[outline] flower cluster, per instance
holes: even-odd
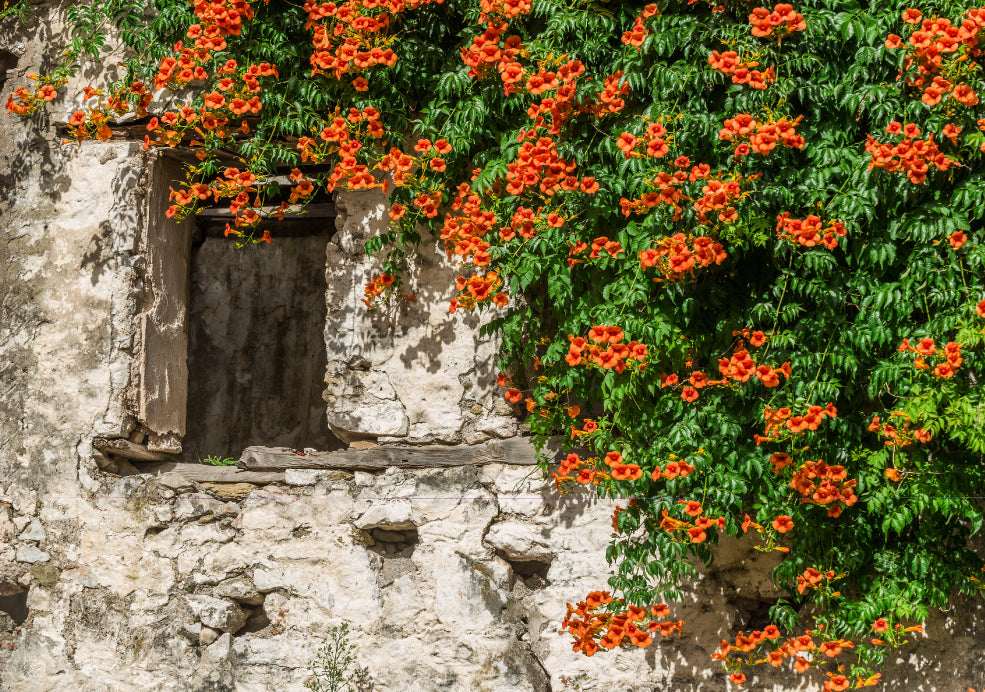
[[[773,530],[781,534],[785,534],[794,528],[794,523],[791,517],[787,515],[778,515],[770,524]],[[762,534],[767,531],[766,527],[753,521],[750,516],[746,514],[740,528],[745,534],[751,527]]]
[[[890,50],[903,49],[907,53],[900,76],[907,75],[906,85],[922,91],[921,100],[928,106],[938,105],[948,93],[954,102],[970,107],[979,104],[978,95],[971,86],[961,81],[974,67],[974,63],[966,67],[962,65],[971,54],[977,57],[979,40],[978,34],[985,21],[985,8],[969,8],[960,24],[953,24],[949,19],[936,17],[924,19],[920,11],[912,8],[903,11],[903,20],[915,27],[905,43],[900,35],[890,34],[885,43],[885,47]]]
[[[231,131],[227,126],[235,119],[256,115],[262,108],[259,77],[277,76],[276,67],[267,63],[249,66],[242,70],[234,60],[230,60],[217,71],[218,80],[214,90],[204,95],[201,107],[197,108],[187,105],[154,118],[147,124],[147,129],[152,135],[145,136],[144,149],[152,145],[177,146],[182,142],[186,132],[214,132],[217,137],[224,139],[230,136]],[[249,127],[243,119],[237,129],[244,134],[249,133]]]
[[[67,78],[56,78],[44,77],[29,73],[26,77],[38,83],[37,87],[33,90],[22,86],[16,88],[8,98],[6,108],[6,113],[22,116],[28,116],[43,108],[45,104],[57,98],[58,94],[57,90],[67,82]]]
[[[754,180],[755,176],[734,175],[728,178],[712,177],[709,164],[699,164],[692,166],[690,172],[684,170],[692,164],[687,156],[680,156],[672,163],[679,169],[673,172],[661,171],[645,182],[652,190],[635,199],[620,198],[620,205],[623,215],[644,214],[653,208],[663,204],[669,205],[673,210],[672,220],[679,221],[684,210],[680,203],[687,198],[682,187],[689,183],[706,180],[693,202],[695,217],[700,224],[707,226],[710,222],[709,215],[717,214],[717,220],[726,223],[735,221],[739,216],[732,203],[746,195],[742,190],[742,183]],[[632,156],[643,156],[635,148],[640,142],[647,143],[647,155],[660,157],[666,154],[668,147],[662,138],[649,138],[649,133],[663,126],[653,123],[648,129],[648,139],[640,140],[629,133],[623,133],[619,141],[619,146],[628,158]],[[655,145],[659,146],[659,150],[654,150]]]
[[[662,518],[659,525],[660,528],[675,537],[674,540],[685,540],[691,543],[703,543],[707,538],[707,531],[713,529],[720,531],[724,530],[726,525],[726,517],[720,517],[714,519],[703,515],[703,508],[700,502],[693,500],[678,500],[679,504],[684,506],[683,513],[693,518],[693,521],[678,519],[670,516],[667,510],[662,510]],[[678,539],[676,534],[685,534]]]
[[[829,466],[822,460],[812,461],[808,460],[798,466],[789,485],[800,494],[802,503],[816,504],[827,508],[829,517],[838,517],[844,508],[850,507],[858,501],[854,490],[857,485],[857,480],[847,478],[847,472],[842,465]],[[788,455],[774,454],[771,458],[775,472],[790,464]],[[788,456],[782,461],[773,461],[779,456]]]
[[[738,668],[763,663],[779,668],[788,658],[793,660],[793,669],[800,674],[815,666],[822,665],[825,660],[821,655],[832,659],[845,649],[854,647],[853,641],[842,639],[823,640],[819,645],[814,643],[813,632],[796,637],[791,637],[777,645],[780,635],[775,626],[769,626],[764,630],[745,635],[741,632],[736,636],[734,644],[724,639],[713,658],[724,661],[729,668]],[[880,677],[879,673],[866,679],[859,675],[854,684],[844,673],[844,666],[839,666],[836,672],[827,672],[823,692],[840,692],[851,687],[865,687],[877,684]],[[746,682],[746,676],[740,672],[733,672],[729,680],[738,686]],[[734,651],[747,656],[728,658]]]
[[[616,451],[608,451],[603,460],[605,464],[610,470],[607,474],[614,480],[623,481],[635,481],[640,479],[643,475],[641,467],[637,464],[631,463],[627,463],[620,452]],[[618,532],[618,526],[616,523],[616,529]]]
[[[670,455],[669,459],[663,467],[659,465],[655,465],[651,473],[651,479],[655,481],[660,479],[673,480],[677,478],[685,478],[695,471],[695,466],[679,458],[675,455]]]
[[[659,14],[658,9],[656,4],[649,4],[644,9],[639,16],[634,19],[634,23],[632,29],[625,31],[622,35],[621,39],[624,44],[640,49],[647,35],[647,30],[644,23],[646,19]]]
[[[911,428],[909,415],[900,411],[894,411],[889,414],[887,421],[883,423],[880,416],[875,416],[867,428],[871,432],[875,432],[886,438],[885,445],[892,447],[904,447],[918,442],[923,443],[930,442],[931,434],[920,426]],[[895,482],[899,480],[898,474],[894,471],[890,474],[888,469],[886,476]]]
[[[679,233],[672,236],[662,238],[656,241],[655,246],[639,252],[640,265],[645,269],[655,268],[660,275],[652,280],[656,282],[679,280],[692,273],[697,266],[707,267],[713,264],[720,265],[727,257],[722,245],[707,236],[695,237]]]
[[[892,628],[885,618],[879,618],[873,624],[871,629],[875,632],[879,633],[880,637],[870,639],[873,646],[898,646],[904,643],[904,638],[907,632],[923,632],[925,628],[921,625],[913,625],[904,627],[902,623],[896,623]]]
[[[498,217],[492,212],[482,210],[479,197],[473,194],[466,188],[461,189],[468,196],[463,200],[459,195],[453,204],[453,211],[460,212],[455,215],[447,214],[441,229],[441,238],[444,242],[449,259],[454,255],[458,256],[462,263],[470,262],[478,267],[487,266],[491,260],[488,251],[491,246],[484,238],[498,222]],[[533,226],[531,222],[530,229],[532,235]]]
[[[868,135],[865,149],[870,155],[869,171],[873,168],[881,168],[893,174],[904,173],[913,184],[921,184],[926,180],[931,164],[942,172],[959,164],[939,151],[932,132],[926,139],[917,139],[922,132],[913,122],[903,125],[894,120],[886,129],[889,134],[902,136],[895,144],[878,142],[872,135]]]
[[[802,220],[791,218],[787,211],[777,216],[778,222],[776,231],[778,237],[806,247],[813,247],[822,243],[827,249],[834,250],[838,244],[837,238],[846,236],[847,232],[842,221],[835,221],[824,224],[819,216],[811,215]]]
[[[607,114],[620,112],[625,106],[625,101],[624,97],[629,95],[631,90],[628,83],[622,82],[623,72],[620,71],[606,77],[603,82],[603,90],[598,94],[596,103],[590,110],[598,119]]]
[[[508,299],[508,295],[500,290],[503,286],[502,280],[496,272],[488,271],[484,276],[477,273],[469,277],[459,276],[456,280],[456,289],[460,293],[450,301],[449,312],[455,312],[458,308],[473,309],[480,303],[491,302],[500,307],[506,306]]]
[[[222,35],[239,35],[242,30],[244,20],[249,21],[253,19],[254,13],[252,3],[247,0],[193,0],[192,4],[196,17],[207,27],[213,27]],[[270,0],[264,0],[265,4]]]
[[[310,57],[312,75],[330,74],[339,81],[346,74],[360,73],[351,83],[354,90],[360,93],[369,90],[368,80],[361,74],[376,66],[393,66],[399,58],[391,47],[392,37],[387,35],[391,17],[438,0],[350,0],[340,4],[307,0],[304,7],[308,15],[306,27],[313,32],[312,42],[314,50]]]
[[[373,309],[375,305],[381,302],[385,302],[394,289],[395,278],[392,274],[386,273],[381,273],[365,284],[363,303],[365,303],[368,308]]]
[[[608,592],[593,592],[575,606],[568,604],[567,614],[562,623],[562,631],[566,631],[574,637],[573,650],[591,657],[600,647],[608,649],[629,645],[644,648],[653,643],[652,635],[657,632],[666,637],[676,632],[682,633],[684,623],[682,619],[675,622],[664,620],[671,612],[666,604],[659,604],[644,608],[630,605],[622,612],[607,612],[600,610],[604,606],[622,605],[621,601],[614,600]]]
[[[531,104],[527,111],[528,117],[534,121],[533,126],[523,134],[530,136],[542,129],[547,129],[549,135],[555,135],[561,132],[562,126],[573,116],[580,113],[595,113],[599,108],[591,98],[576,99],[577,91],[576,80],[586,74],[586,69],[580,60],[571,60],[558,66],[555,71],[549,71],[542,67],[538,72],[529,76],[526,82],[526,88],[529,93],[538,94],[553,91],[553,95],[544,97],[539,103]],[[515,76],[519,82],[525,73],[516,73],[520,63],[513,63],[502,76],[504,80],[511,79]],[[504,91],[512,92],[512,82],[507,81],[504,85]],[[548,129],[548,116],[551,122]]]
[[[90,86],[85,87],[82,98],[86,101],[97,97],[97,104],[82,110],[76,110],[67,122],[67,131],[71,141],[79,143],[92,139],[107,141],[112,135],[110,124],[111,120],[130,111],[134,103],[136,117],[143,117],[147,115],[146,107],[152,102],[152,97],[143,83],[138,81],[126,87],[118,89],[107,95],[101,90],[94,89]]]
[[[569,351],[564,360],[574,368],[579,365],[596,366],[606,370],[614,370],[618,373],[624,372],[628,365],[639,369],[643,369],[647,356],[647,346],[634,340],[626,343],[621,343],[625,337],[623,330],[615,326],[593,326],[586,337],[569,335]]]
[[[570,453],[559,465],[558,471],[551,474],[560,490],[565,482],[573,482],[584,485],[591,484],[598,485],[606,480],[621,481],[636,481],[642,478],[645,473],[639,464],[627,462],[621,451],[611,450],[602,455],[583,458],[578,453]],[[695,472],[695,466],[675,455],[671,455],[663,468],[657,463],[650,472],[650,478],[655,481],[662,479],[669,480],[682,479]],[[522,396],[519,390],[511,389],[507,394],[507,399],[516,404]],[[618,525],[616,518],[621,509],[617,509],[613,522],[613,529],[618,532]],[[572,426],[572,435],[591,433],[587,431],[576,431]],[[576,416],[579,406],[569,407],[569,413],[573,411]],[[585,428],[591,428],[595,423],[587,420]],[[694,528],[690,523],[682,528]]]
[[[327,161],[335,162],[331,174],[322,178],[327,191],[332,192],[341,185],[350,190],[381,188],[388,190],[389,182],[379,182],[373,174],[373,169],[390,173],[394,186],[401,187],[408,183],[409,171],[414,165],[415,159],[392,146],[386,153],[381,153],[374,145],[386,133],[380,121],[380,114],[374,106],[361,109],[351,107],[345,117],[336,114],[320,131],[316,128],[312,130],[313,137],[301,136],[296,145],[302,161],[317,164]],[[424,195],[415,200],[415,204],[432,217],[436,215],[441,194],[438,190],[433,196]],[[402,214],[397,215],[396,209],[391,209],[391,218],[399,218]],[[368,160],[371,165],[362,162]]]
[[[515,59],[520,56],[523,46],[521,37],[513,34],[504,40],[502,36],[508,27],[505,23],[489,25],[484,32],[474,38],[471,46],[461,49],[462,62],[470,67],[469,76],[481,79],[491,70],[488,66],[496,65],[496,70],[500,76],[507,94],[512,93],[523,80],[525,71],[523,65]]]
[[[801,434],[806,431],[814,431],[818,429],[826,417],[837,418],[837,409],[830,403],[825,407],[814,405],[809,406],[803,415],[793,415],[790,407],[772,408],[768,405],[764,406],[765,436],[756,435],[755,438],[758,445],[765,441],[774,441]]]
[[[558,472],[551,474],[555,481],[555,485],[560,489],[564,482],[572,481],[585,485],[591,483],[597,485],[606,480],[625,481],[636,481],[643,477],[643,469],[636,463],[627,463],[620,451],[609,451],[602,457],[590,457],[583,459],[576,453],[569,454],[559,465]],[[685,477],[695,468],[683,462],[677,467],[675,475],[665,477]],[[654,479],[662,476],[658,467],[654,472]],[[569,474],[578,470],[577,476],[573,477]],[[618,526],[614,519],[614,530],[618,531]]]
[[[542,194],[551,195],[560,189],[579,190],[582,184],[572,175],[576,167],[574,163],[560,158],[555,141],[547,137],[539,137],[536,142],[524,141],[519,150],[515,161],[507,165],[506,190],[510,195],[521,196],[527,188],[537,188]]]
[[[802,115],[791,121],[785,117],[779,119],[762,122],[750,115],[742,113],[724,121],[724,126],[719,135],[719,139],[738,143],[734,151],[736,157],[741,157],[753,152],[763,155],[767,155],[780,145],[790,148],[804,149],[804,138],[796,133],[796,128],[802,119]]]
[[[256,226],[262,219],[253,204],[257,192],[256,185],[258,180],[255,174],[248,170],[243,170],[233,167],[228,167],[209,185],[198,183],[176,190],[172,188],[170,198],[174,202],[165,214],[170,217],[183,218],[194,212],[198,200],[205,200],[211,196],[217,201],[224,199],[229,200],[229,212],[234,215],[236,228]],[[231,232],[227,224],[227,236]]]
[[[615,258],[624,252],[621,243],[617,241],[611,240],[606,236],[599,236],[592,241],[591,246],[586,242],[580,240],[574,243],[569,243],[569,254],[568,265],[572,268],[577,264],[585,262],[585,259],[578,259],[578,257],[591,248],[588,259],[596,259],[602,256],[603,251],[609,258]],[[558,228],[563,222],[563,219],[558,218],[557,224]]]
[[[930,372],[935,378],[944,379],[951,379],[962,364],[963,360],[961,352],[963,344],[949,342],[942,348],[937,348],[933,338],[921,338],[915,346],[910,345],[909,339],[904,339],[903,343],[897,348],[899,352],[912,352],[918,354],[912,363],[916,369]],[[936,363],[927,363],[928,358],[939,359]]]
[[[741,341],[729,358],[721,358],[717,361],[722,381],[746,382],[754,375],[768,388],[777,387],[780,383],[779,376],[783,375],[787,380],[792,375],[792,369],[790,363],[786,361],[781,367],[774,367],[763,364],[757,366],[754,359],[743,346]],[[765,343],[767,337],[761,332],[754,332],[750,342],[752,346],[756,347]]]
[[[765,8],[754,8],[749,16],[749,21],[753,28],[751,32],[753,36],[762,37],[775,37],[779,40],[786,35],[806,29],[806,22],[802,14],[796,12],[791,4],[777,4],[772,11]]]
[[[681,396],[685,401],[694,402],[699,396],[699,390],[707,386],[733,387],[737,384],[746,382],[754,376],[769,389],[780,385],[779,375],[789,378],[792,372],[789,361],[778,368],[763,364],[757,366],[755,360],[744,347],[744,342],[740,340],[729,358],[719,358],[718,365],[721,378],[713,381],[704,371],[696,370],[691,372],[687,380],[688,384],[682,388]],[[752,332],[746,329],[733,335],[743,335],[755,347],[763,345],[768,337],[761,331]],[[661,388],[679,385],[680,377],[676,374],[661,374]]]
[[[709,178],[701,191],[702,195],[693,202],[698,222],[705,226],[710,223],[708,216],[717,212],[717,221],[727,223],[736,221],[738,217],[737,209],[731,204],[736,200],[740,199],[743,195],[741,187],[742,177],[737,177],[727,181],[716,178]]]
[[[603,480],[603,475],[598,472],[597,459],[593,457],[583,460],[577,453],[570,453],[559,465],[558,471],[550,473],[555,480],[555,484],[560,490],[562,482],[573,481],[585,485],[592,483],[597,484]],[[578,471],[576,476],[572,477],[571,473]],[[514,397],[520,393],[517,389]]]
[[[532,6],[529,0],[481,0],[480,8],[482,13],[479,18],[479,24],[493,24],[503,20],[507,20],[512,19],[524,14],[529,14]]]
[[[753,69],[760,65],[757,61],[746,62],[741,60],[737,52],[733,51],[726,51],[720,54],[716,49],[708,58],[708,62],[712,69],[731,76],[732,82],[736,84],[747,84],[754,89],[765,90],[776,78],[775,67],[771,66],[765,71]]]

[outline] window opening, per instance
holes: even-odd
[[[308,206],[305,214],[263,224],[274,238],[273,242],[238,248],[236,235],[224,235],[231,216],[226,205],[203,209],[196,218],[190,261],[188,319],[188,385],[186,430],[182,446],[183,460],[195,463],[207,457],[238,458],[247,446],[256,445],[329,450],[342,446],[328,428],[322,395],[327,358],[324,335],[326,320],[325,250],[334,230],[335,209],[330,197],[323,193]]]

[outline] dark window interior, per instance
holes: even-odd
[[[326,322],[326,246],[334,231],[335,206],[329,200],[316,200],[304,215],[262,225],[270,230],[274,242],[237,247],[237,236],[224,237],[224,228],[231,219],[227,208],[205,209],[198,215],[191,256],[189,313],[187,421],[182,453],[186,461],[197,462],[208,456],[238,458],[246,446],[257,445],[329,450],[341,445],[329,431],[322,396],[327,359],[323,332]]]

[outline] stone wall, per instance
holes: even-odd
[[[167,182],[154,175],[151,156],[129,141],[61,146],[51,124],[72,110],[71,100],[58,100],[51,116],[26,123],[0,116],[0,529],[0,689],[11,692],[43,690],[302,690],[310,661],[329,627],[349,622],[356,654],[376,690],[724,690],[728,683],[709,657],[722,637],[757,626],[774,594],[768,578],[769,560],[740,541],[728,541],[674,612],[687,621],[684,637],[662,640],[650,648],[584,658],[558,630],[565,604],[603,586],[612,501],[557,495],[538,471],[509,465],[369,474],[292,469],[275,485],[192,483],[178,471],[156,476],[98,454],[91,445],[95,435],[141,440],[156,433],[161,449],[173,443],[146,413],[157,405],[160,422],[179,411],[182,322],[170,322],[173,351],[148,350],[146,316],[175,295],[157,288],[148,235],[160,219],[149,201]],[[516,434],[517,423],[493,387],[495,343],[479,338],[474,316],[447,313],[447,280],[456,271],[429,242],[409,269],[417,299],[369,313],[360,301],[363,284],[378,268],[360,247],[385,222],[383,199],[372,193],[339,195],[339,223],[326,248],[325,416],[339,442],[467,443]],[[959,690],[985,686],[983,606],[976,600],[935,616],[915,645],[901,650],[886,675],[888,690]],[[27,27],[0,26],[0,69],[10,69],[5,88],[42,69],[63,39],[60,6],[41,4]],[[770,671],[757,674],[759,689],[801,690],[807,682]],[[68,93],[107,76],[101,72],[82,77]]]
[[[329,359],[326,396],[329,426],[345,442],[370,436],[381,442],[458,442],[475,443],[494,437],[507,437],[517,434],[516,420],[495,386],[496,344],[490,338],[479,338],[477,317],[462,311],[450,314],[447,305],[457,272],[433,239],[426,239],[419,253],[410,259],[405,278],[415,300],[395,298],[387,308],[370,310],[362,303],[364,285],[380,268],[364,259],[364,242],[388,223],[382,192],[337,194],[337,236],[329,243],[327,256],[328,316],[325,335]]]

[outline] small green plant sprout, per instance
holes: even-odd
[[[360,667],[354,654],[354,649],[348,639],[349,633],[348,622],[331,628],[323,640],[313,659],[309,662],[308,667],[312,677],[305,682],[305,686],[314,692],[369,692],[374,688],[367,668]]]
[[[202,459],[202,463],[215,466],[231,466],[237,463],[237,459],[226,457],[222,457],[215,455],[209,455]]]

